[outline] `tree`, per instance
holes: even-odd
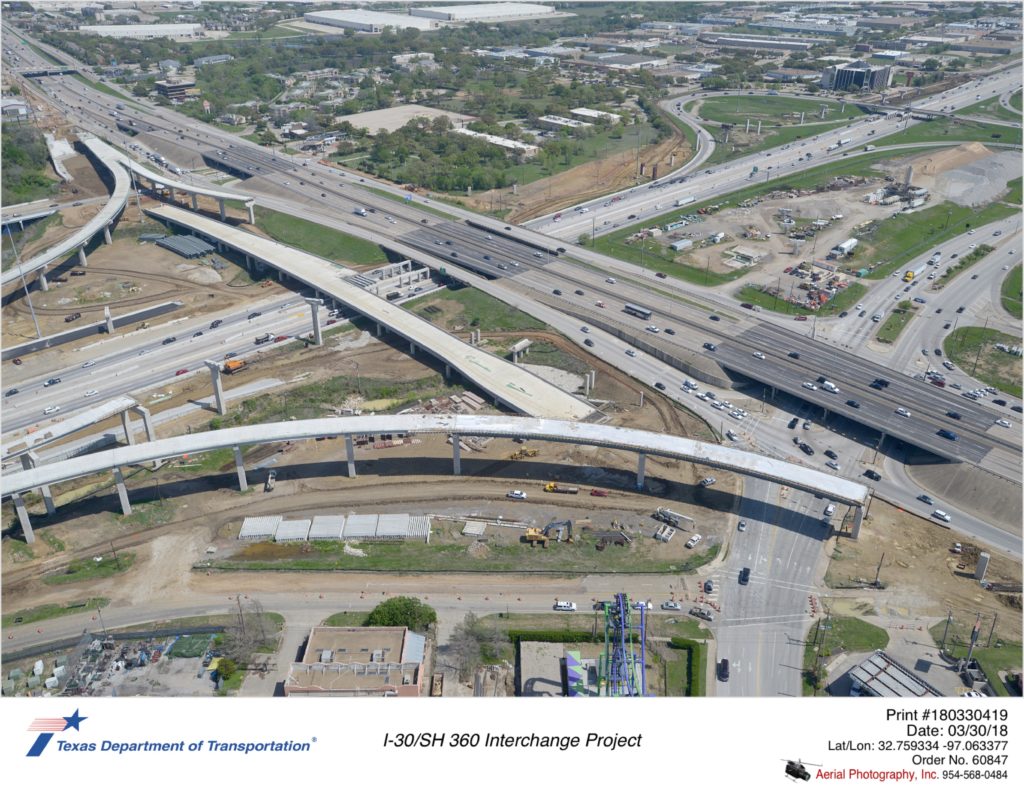
[[[922,65],[922,68],[928,71],[934,71],[941,67],[941,62],[937,59],[933,58],[927,58]]]
[[[427,605],[421,603],[419,599],[411,597],[395,597],[384,601],[372,610],[366,621],[366,626],[405,626],[414,631],[425,631],[429,626],[437,621],[437,615],[435,610]]]
[[[220,679],[225,680],[225,681],[232,677],[237,670],[237,665],[232,659],[225,657],[221,657],[217,667],[217,673]]]

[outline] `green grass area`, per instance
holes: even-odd
[[[360,265],[374,265],[387,263],[387,257],[378,245],[322,225],[287,214],[256,205],[255,215],[258,226],[276,240],[329,260]]]
[[[219,472],[228,466],[234,464],[234,454],[232,448],[222,448],[195,454],[190,454],[188,459],[182,459],[178,466],[188,469],[192,474],[207,474]]]
[[[1024,201],[1024,197],[1022,197],[1022,183],[1024,183],[1024,177],[1018,177],[1007,182],[1007,186],[1009,190],[1008,194],[1003,197],[1002,200],[1013,205],[1020,206]]]
[[[894,343],[916,313],[910,301],[901,301],[880,326],[875,338],[882,343],[890,344]]]
[[[981,327],[958,327],[943,340],[943,347],[947,357],[965,372],[983,382],[1011,395],[1021,397],[1022,359],[994,348],[997,343],[1009,346],[1020,346],[1020,337]]]
[[[665,661],[665,683],[666,687],[665,694],[671,697],[682,697],[687,695],[689,685],[687,649],[676,649],[683,658]]]
[[[1002,121],[1021,122],[1021,114],[1007,109],[1000,104],[999,97],[993,97],[978,102],[955,112],[954,115],[963,116],[977,116],[991,118]]]
[[[236,426],[300,419],[311,419],[333,415],[335,408],[340,407],[349,396],[358,394],[371,401],[385,399],[393,401],[391,408],[379,412],[397,411],[418,401],[461,391],[464,386],[446,385],[440,375],[433,375],[407,382],[373,378],[352,368],[350,373],[298,386],[285,391],[255,395],[231,406],[226,416],[212,418],[208,425],[211,430]]]
[[[72,561],[65,570],[42,577],[44,584],[57,585],[82,582],[88,580],[108,577],[124,572],[131,567],[135,559],[135,554],[131,552],[121,552],[116,555],[110,554],[103,554],[98,561],[93,558],[88,558]]]
[[[322,622],[322,626],[339,627],[355,627],[364,626],[370,611],[359,611],[355,612],[349,611],[342,611],[344,612],[334,613]]]
[[[747,274],[745,269],[737,269],[724,273],[710,272],[710,265],[698,266],[675,261],[676,253],[650,239],[630,241],[625,233],[617,232],[596,238],[593,247],[599,252],[667,274],[671,277],[695,284],[714,286],[730,282]],[[718,250],[712,251],[703,249],[699,254],[706,257],[720,254]],[[643,226],[650,227],[653,221]]]
[[[1009,672],[1020,673],[1024,659],[1021,644],[1003,640],[998,633],[994,634],[990,644],[987,627],[991,625],[991,619],[985,618],[982,624],[981,640],[971,656],[977,660],[988,677],[991,686],[998,696],[1004,697],[1012,695],[999,677],[1000,672]],[[965,658],[969,649],[971,633],[974,625],[974,619],[965,620],[954,618],[947,633],[946,620],[941,621],[928,629],[937,646],[941,645],[944,633],[946,636],[945,648],[947,653],[956,658]]]
[[[1024,106],[1022,106],[1022,91],[1018,91],[1011,95],[1009,102],[1009,104],[1020,112],[1024,112]]]
[[[75,79],[89,87],[100,92],[105,93],[118,99],[123,102],[128,102],[141,109],[148,109],[129,99],[125,94],[110,87],[104,83],[91,80],[77,72],[72,75]]]
[[[48,62],[55,65],[64,66],[67,64],[46,52],[35,45],[27,42],[23,42],[34,52]]]
[[[181,658],[194,658],[202,656],[206,651],[214,637],[214,634],[203,633],[199,634],[184,635],[177,639],[167,653],[167,656]]]
[[[584,374],[591,370],[591,366],[578,358],[545,341],[538,341],[531,346],[525,360],[531,365],[543,365],[578,374]]]
[[[213,568],[223,570],[283,570],[306,571],[345,570],[386,571],[399,570],[432,572],[455,571],[513,571],[517,573],[546,572],[574,573],[607,571],[657,573],[682,573],[694,570],[712,560],[720,548],[714,545],[702,553],[690,553],[682,560],[666,560],[659,557],[660,544],[653,539],[637,539],[626,549],[612,547],[600,552],[592,541],[555,545],[546,550],[523,544],[489,545],[487,557],[474,557],[468,554],[466,542],[447,542],[435,539],[431,544],[413,542],[366,544],[361,547],[367,554],[366,558],[344,554],[341,542],[313,542],[308,545],[265,542],[246,546],[231,558],[201,563],[197,568]]]
[[[944,287],[958,275],[972,266],[994,250],[994,248],[986,244],[980,244],[977,248],[959,258],[956,263],[948,268],[936,281],[937,286]]]
[[[757,305],[769,311],[790,315],[814,315],[815,312],[802,306],[793,304],[762,291],[757,286],[745,286],[736,292],[735,296],[737,300]],[[837,315],[859,302],[867,294],[867,288],[860,283],[852,282],[816,313],[822,316],[830,316]]]
[[[11,123],[3,125],[0,170],[2,181],[2,204],[8,206],[50,197],[58,189],[59,181],[51,175],[48,151],[43,134],[32,125]],[[4,243],[9,247],[9,237]]]
[[[837,616],[829,619],[820,619],[811,626],[806,639],[804,658],[803,686],[805,695],[811,695],[814,691],[814,684],[818,670],[815,665],[816,657],[820,656],[822,667],[828,663],[828,658],[840,652],[859,652],[883,649],[888,645],[888,636],[885,630],[858,618],[845,616]],[[829,629],[819,628],[828,625]]]
[[[1017,265],[1008,273],[1001,286],[1001,302],[1004,309],[1017,319],[1022,319],[1022,265]]]
[[[547,328],[543,322],[476,289],[465,287],[456,290],[450,289],[443,292],[430,294],[404,303],[405,308],[430,321],[442,315],[428,309],[440,302],[458,302],[462,307],[462,311],[449,319],[448,329],[460,326],[467,328],[476,328],[482,331],[509,331]]]
[[[881,279],[900,269],[909,261],[948,240],[965,233],[970,229],[1016,214],[1020,210],[1000,202],[991,203],[981,208],[964,207],[948,201],[914,213],[903,213],[881,221],[858,235],[861,244],[843,267],[851,272],[860,268],[874,266],[865,277],[869,279]]]
[[[310,34],[304,32],[300,32],[280,25],[276,25],[265,30],[259,31],[233,31],[225,38],[228,40],[249,40],[253,41],[265,39],[304,37]]]
[[[135,528],[144,529],[167,523],[173,520],[175,508],[171,500],[152,500],[132,503],[132,513],[126,516],[122,515],[116,517],[120,523]]]
[[[953,141],[962,142],[973,141],[987,143],[1000,143],[1020,146],[1022,140],[1021,129],[982,123],[955,118],[943,118],[921,122],[902,131],[880,137],[875,141],[877,145],[893,146],[914,143]]]
[[[106,606],[111,602],[108,598],[97,597],[78,602],[63,604],[47,604],[3,615],[2,620],[2,626],[6,628],[19,624],[28,624],[36,622],[84,612],[91,612]]]
[[[2,237],[2,269],[17,265],[16,248],[20,256],[27,245],[39,240],[48,228],[57,225],[61,225],[62,217],[60,211],[28,224],[22,232],[15,229],[13,223],[6,229]],[[13,234],[13,245],[10,243]]]

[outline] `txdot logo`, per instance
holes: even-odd
[[[31,732],[40,732],[28,752],[26,757],[39,757],[47,746],[55,733],[62,732],[71,728],[80,731],[79,724],[87,718],[80,716],[77,708],[73,715],[67,717],[49,718],[38,718],[34,720],[28,729]]]

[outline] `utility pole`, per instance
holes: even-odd
[[[991,647],[993,634],[997,619],[998,614],[994,614],[992,624],[990,628],[990,632],[988,636],[987,641],[986,648]]]
[[[978,351],[974,362],[972,368],[971,375],[973,378],[978,363],[980,359],[980,355],[985,346],[984,337],[980,341]],[[987,330],[987,326],[990,317],[986,316],[983,332]]]
[[[948,633],[952,618],[952,610],[949,610],[947,615],[946,626],[945,624],[942,640],[940,644],[940,653],[944,651],[946,641]]]
[[[240,601],[240,594],[236,594],[236,602],[238,607],[239,613],[239,623],[243,638],[245,638],[245,623]]]
[[[110,541],[110,544],[113,556],[115,560],[116,565],[119,571],[121,569],[120,562],[118,557],[114,546],[112,541]]]
[[[880,570],[882,566],[884,559],[884,554],[883,552],[878,565],[876,569],[876,574],[874,582],[874,585],[877,589],[879,586],[879,581]]]
[[[34,309],[31,302],[31,298],[24,271],[21,268],[21,260],[15,243],[13,237],[10,224],[8,224],[7,229],[15,257],[15,262],[19,269],[21,279],[27,304],[35,327],[37,338],[43,338]]]

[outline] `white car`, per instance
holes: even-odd
[[[628,348],[627,350],[626,348],[626,353],[628,356],[635,357],[637,356],[637,352],[633,349],[632,348]]]
[[[1009,428],[1012,424],[1010,422],[1004,419],[996,419],[995,424],[1000,426]]]
[[[840,465],[836,462],[832,460],[826,461],[826,466],[836,471],[840,471]]]
[[[676,601],[666,601],[661,604],[661,609],[666,610],[681,611],[682,607],[680,603]]]
[[[895,413],[903,417],[909,418],[911,415],[910,411],[902,407],[898,407],[895,411]]]
[[[737,528],[739,532],[745,532],[747,528],[747,524],[745,520],[742,520],[738,522]]]
[[[759,351],[755,351],[752,356],[758,359],[763,360],[765,359],[765,355],[761,352]]]
[[[94,366],[96,364],[94,360],[87,360],[81,367],[84,369],[90,368]]]
[[[609,277],[610,278],[606,278],[606,283],[611,284],[616,284],[616,282],[617,282],[615,278]]]
[[[836,509],[836,505],[833,503],[829,503],[826,508],[824,512],[825,516],[830,516],[835,513]]]
[[[43,414],[46,415],[52,414],[60,411],[61,407],[59,406],[48,406],[43,410]]]
[[[648,609],[652,609],[652,605],[650,601],[646,602],[641,600],[633,603],[632,607],[636,610],[640,611]]]
[[[581,332],[585,333],[589,333],[590,331],[589,327],[584,325],[585,326],[581,326]]]
[[[688,548],[693,548],[702,540],[702,536],[699,534],[695,534],[687,541],[685,546]]]
[[[817,386],[813,383],[809,382],[805,382],[801,384],[803,388],[813,391],[817,390]]]
[[[527,500],[527,495],[524,491],[520,490],[510,490],[506,495],[507,499],[522,500]]]
[[[646,328],[647,331],[656,334],[660,332],[660,329],[655,325],[648,325]]]
[[[94,396],[98,394],[98,391],[94,389],[89,389],[91,390],[87,390],[84,394],[84,397],[90,397]]]
[[[855,309],[859,311],[859,310],[863,310],[864,308],[863,304],[858,304]]]

